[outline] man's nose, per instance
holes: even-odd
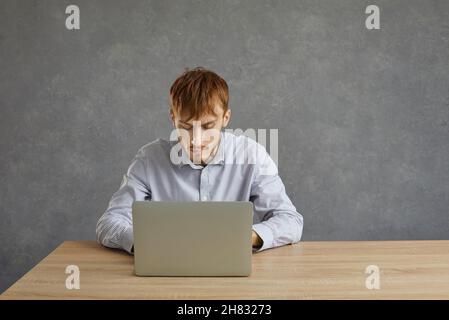
[[[193,137],[192,144],[195,146],[201,146],[202,142],[202,131],[201,126],[199,126],[193,129]]]

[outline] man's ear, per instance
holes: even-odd
[[[231,109],[228,109],[225,113],[223,117],[223,127],[227,127],[228,124],[230,120],[231,116]]]
[[[170,117],[172,121],[173,127],[177,127],[175,125],[175,118],[174,113],[172,109],[170,109]]]

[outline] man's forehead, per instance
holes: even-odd
[[[192,118],[191,115],[186,112],[181,114],[179,118],[179,120],[185,123],[193,123],[194,121],[198,121],[202,123],[206,123],[216,121],[223,114],[223,110],[220,106],[213,111],[217,114],[207,113],[203,115],[199,118]]]
[[[216,121],[218,117],[216,116],[211,115],[209,116],[203,116],[203,117],[199,119],[194,119],[192,118],[188,120],[187,121],[188,117],[178,119],[182,122],[192,124],[195,122],[199,122],[203,124],[205,123],[212,122]]]

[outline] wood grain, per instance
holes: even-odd
[[[133,257],[124,252],[103,247],[93,241],[66,241],[0,296],[1,299],[449,299],[449,241],[354,241],[332,242],[303,242],[261,252],[253,255],[253,271],[251,277],[209,278],[164,277],[137,277],[133,275]],[[66,276],[65,271],[66,265],[77,265],[80,269],[80,290],[68,290],[65,286]],[[368,265],[377,265],[380,269],[380,290],[368,290],[365,285],[366,276],[365,270]]]

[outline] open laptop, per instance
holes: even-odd
[[[249,202],[168,202],[134,201],[132,208],[133,229],[134,237],[134,253],[135,275],[140,276],[249,276],[252,268],[252,240],[253,204]]]

